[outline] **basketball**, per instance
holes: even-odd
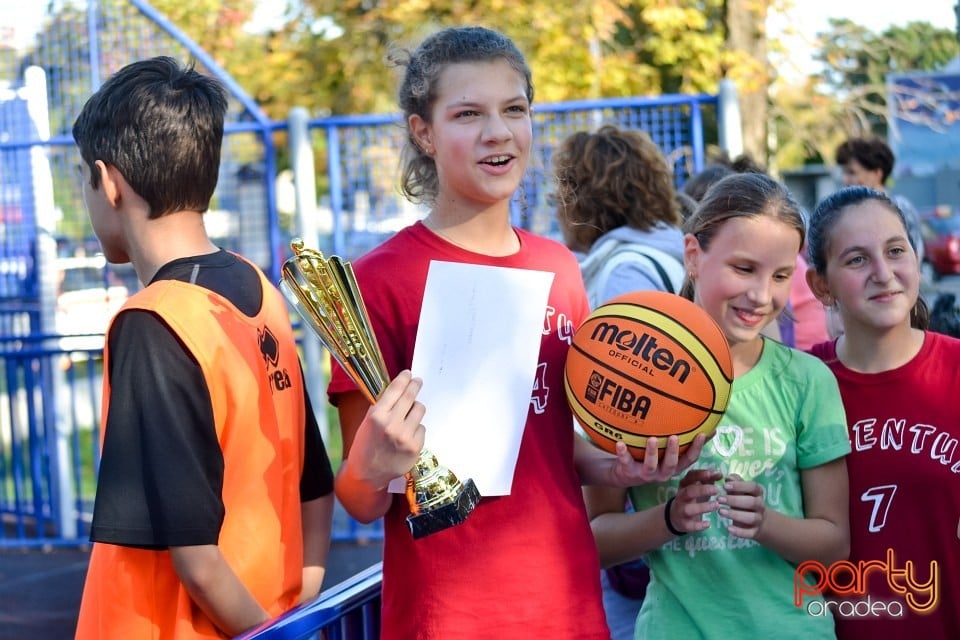
[[[564,379],[567,398],[576,419],[590,438],[603,449],[614,453],[616,441],[623,441],[637,461],[644,459],[647,437],[657,436],[661,458],[666,448],[666,438],[671,435],[679,436],[681,454],[699,433],[710,435],[715,429],[729,401],[733,370],[728,343],[719,326],[702,308],[681,296],[659,291],[638,291],[614,298],[593,311],[574,333],[565,364]]]

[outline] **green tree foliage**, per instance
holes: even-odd
[[[385,61],[392,45],[412,47],[436,28],[458,24],[482,24],[507,33],[527,55],[534,73],[538,101],[549,102],[572,99],[685,92],[715,92],[719,78],[726,72],[742,68],[752,75],[747,58],[725,48],[724,0],[597,0],[591,3],[556,3],[548,0],[508,3],[501,0],[466,2],[459,0],[413,0],[405,2],[375,2],[368,0],[304,0],[285,26],[281,45],[297,55],[308,69],[309,92],[299,94],[306,107],[336,114],[395,110],[396,73]],[[257,66],[257,73],[266,73],[262,64]]]
[[[256,0],[153,0],[152,5],[221,64],[273,119],[284,119],[292,106],[303,106],[315,115],[395,111],[396,70],[386,61],[391,47],[413,47],[429,33],[446,25],[481,24],[503,31],[517,42],[533,67],[537,102],[664,93],[716,93],[720,77],[731,77],[747,92],[762,91],[768,81],[764,63],[752,52],[729,44],[727,23],[732,10],[750,13],[745,22],[762,24],[768,0],[597,0],[588,4],[533,0],[511,4],[500,0],[392,0],[305,0],[289,3],[284,22],[268,27],[250,23]],[[82,34],[82,8],[70,14]],[[129,46],[138,35],[121,33],[116,36]],[[126,0],[102,0],[116,5]]]
[[[883,137],[887,135],[886,77],[889,73],[938,70],[960,53],[957,37],[953,30],[937,28],[925,22],[912,22],[902,26],[893,26],[878,34],[848,20],[831,19],[828,31],[819,35],[821,45],[814,59],[822,66],[820,71],[792,86],[778,87],[772,92],[773,114],[777,135],[776,155],[779,168],[790,168],[809,163],[832,162],[833,150],[847,136],[874,134]]]

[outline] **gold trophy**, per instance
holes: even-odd
[[[372,404],[387,386],[390,380],[350,263],[337,256],[325,258],[321,252],[306,248],[298,237],[290,243],[295,256],[286,260],[282,267],[282,279],[279,286],[284,295]],[[413,537],[417,539],[463,522],[478,503],[480,495],[472,479],[462,482],[450,471],[441,465],[433,454],[424,448],[420,453],[415,465],[406,475],[406,494],[410,510],[407,522]]]

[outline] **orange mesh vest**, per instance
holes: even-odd
[[[199,363],[210,392],[217,433],[224,460],[223,501],[226,513],[217,544],[232,570],[263,607],[274,617],[293,606],[299,594],[302,580],[302,538],[299,487],[304,455],[303,439],[305,414],[303,383],[286,305],[279,293],[261,273],[264,303],[256,318],[246,317],[224,298],[202,287],[174,280],[155,282],[129,299],[122,309],[143,309],[157,313],[180,338]],[[92,550],[78,622],[77,639],[156,640],[223,637],[191,599],[177,577],[168,551],[153,551],[96,543]],[[102,424],[106,425],[110,398],[110,381],[104,376]],[[109,348],[105,348],[105,371],[109,365]]]

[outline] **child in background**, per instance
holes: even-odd
[[[678,638],[833,638],[833,619],[812,617],[794,605],[793,578],[795,567],[806,559],[830,563],[848,555],[846,455],[849,451],[843,410],[836,384],[828,369],[814,358],[760,335],[761,329],[776,318],[786,304],[798,252],[804,241],[804,223],[799,207],[782,184],[761,173],[729,175],[712,187],[685,226],[685,259],[687,277],[682,294],[701,306],[720,325],[730,345],[735,376],[729,407],[697,463],[680,481],[631,488],[628,494],[638,513],[623,514],[624,492],[600,487],[586,488],[587,506],[603,565],[610,565],[644,556],[651,569],[651,582],[635,627],[636,638],[647,640]]]
[[[792,279],[789,300],[789,312],[792,318],[781,323],[781,337],[783,342],[800,350],[806,350],[814,345],[829,339],[830,335],[828,329],[826,309],[813,294],[806,280],[807,262],[802,252],[797,258],[796,270]],[[792,333],[792,340],[785,339],[786,333]]]
[[[404,229],[353,264],[359,285],[392,381],[372,407],[341,369],[335,368],[328,392],[339,413],[345,453],[336,481],[336,493],[349,513],[362,522],[385,517],[381,634],[382,639],[610,638],[601,603],[598,560],[579,489],[582,482],[628,486],[672,476],[698,456],[703,438],[679,459],[677,437],[670,438],[666,460],[637,463],[623,446],[615,457],[590,445],[572,431],[573,419],[564,395],[563,366],[572,333],[590,311],[576,259],[564,245],[511,226],[510,203],[526,170],[532,143],[531,101],[534,94],[529,66],[511,40],[482,26],[441,29],[399,60],[406,68],[399,93],[409,137],[402,168],[402,187],[408,198],[431,206],[424,220]],[[465,522],[415,540],[404,522],[410,511],[405,496],[387,492],[388,482],[410,470],[424,444],[426,407],[416,400],[422,382],[410,374],[428,268],[433,260],[542,271],[554,273],[541,339],[537,397],[531,399],[509,495],[482,498]],[[485,434],[464,432],[463,438],[484,438]]]
[[[844,640],[909,639],[954,640],[960,637],[960,486],[960,340],[925,330],[928,314],[920,292],[919,263],[902,210],[883,192],[865,187],[848,187],[824,199],[814,211],[810,224],[808,282],[822,303],[836,306],[844,331],[838,339],[815,346],[811,352],[824,360],[836,376],[845,407],[853,450],[848,459],[850,487],[851,563],[894,563],[894,567],[874,570],[867,578],[866,594],[837,596],[837,601],[899,603],[900,616],[888,605],[883,615],[838,615],[838,637]],[[907,566],[926,591],[910,590],[914,605],[889,587],[886,576]],[[840,614],[851,609],[835,607]]]
[[[104,363],[102,451],[90,538],[94,541],[75,635],[80,639],[217,638],[237,635],[319,593],[328,554],[333,507],[333,476],[304,385],[286,302],[254,264],[211,243],[202,220],[216,186],[227,97],[219,82],[164,56],[129,64],[109,79],[85,104],[72,130],[82,157],[83,200],[107,261],[132,264],[145,288],[127,300],[107,329]]]

